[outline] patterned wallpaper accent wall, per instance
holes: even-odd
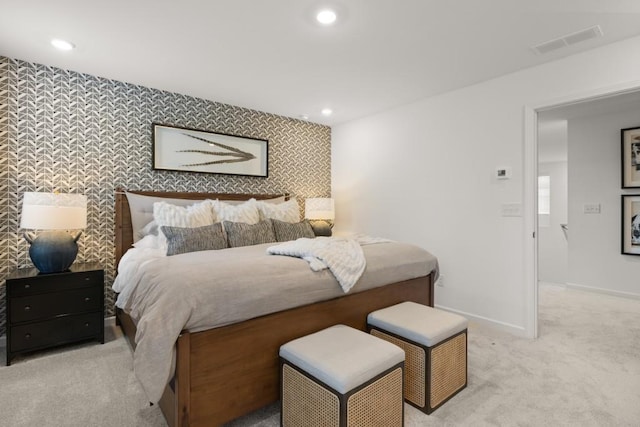
[[[31,267],[27,244],[22,237],[19,222],[23,193],[29,191],[53,191],[81,193],[88,197],[88,226],[80,240],[77,262],[96,261],[104,265],[106,278],[105,301],[107,317],[113,315],[114,296],[111,287],[114,275],[114,188],[184,191],[255,193],[289,193],[300,198],[329,196],[331,184],[331,129],[326,126],[187,96],[8,58],[0,58],[0,282],[15,268]],[[265,178],[152,170],[151,122],[227,133],[269,140],[269,176]],[[0,335],[5,333],[4,285],[0,289]]]

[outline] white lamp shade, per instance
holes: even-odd
[[[331,198],[307,198],[305,201],[305,218],[312,220],[335,220],[335,215],[334,200]]]
[[[50,230],[74,230],[87,228],[87,199],[85,195],[76,194],[26,192],[23,196],[23,203],[20,228],[27,229]]]

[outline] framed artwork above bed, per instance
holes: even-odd
[[[152,127],[153,155],[153,170],[165,170],[264,177],[268,177],[268,140],[195,129],[171,126],[154,123]]]

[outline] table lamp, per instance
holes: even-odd
[[[83,231],[78,231],[72,235],[65,230],[78,230],[86,228],[87,222],[87,199],[85,195],[75,194],[28,192],[23,194],[23,203],[20,228],[24,229],[43,230],[37,235],[31,232],[25,232],[24,237],[30,244],[29,254],[34,265],[42,273],[52,273],[66,271],[73,263],[77,255],[78,250],[77,241]]]
[[[315,236],[331,236],[332,232],[333,223],[335,216],[334,200],[331,198],[307,198],[305,201],[305,218],[308,219],[314,230]]]

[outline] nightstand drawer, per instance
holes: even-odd
[[[38,322],[20,326],[16,326],[12,328],[10,342],[12,352],[18,352],[47,347],[88,338],[96,337],[100,334],[103,327],[103,317],[102,312],[79,315],[61,317],[53,320]]]
[[[80,287],[94,286],[97,284],[103,284],[103,271],[97,270],[71,274],[67,274],[61,279],[60,274],[56,274],[40,275],[29,278],[15,279],[7,289],[9,297],[30,295],[47,292],[53,292],[71,289],[76,289]]]
[[[48,293],[29,296],[10,298],[10,323],[16,323],[68,314],[72,314],[101,310],[103,288],[94,287],[92,288],[83,288],[55,293]]]

